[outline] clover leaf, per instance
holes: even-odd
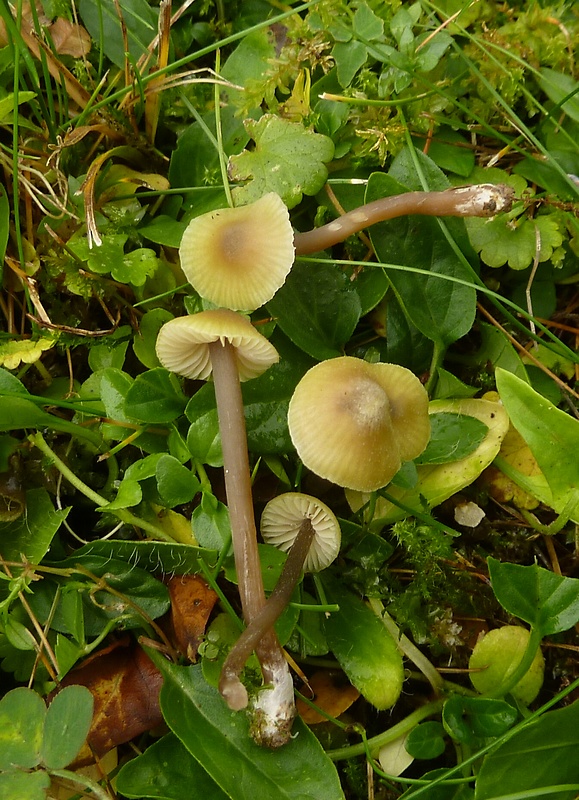
[[[244,122],[247,132],[255,142],[255,148],[231,157],[229,164],[230,178],[235,181],[249,181],[244,185],[233,190],[235,203],[244,204],[257,200],[264,194],[271,191],[276,192],[291,209],[302,200],[302,194],[313,195],[320,190],[327,178],[326,163],[332,159],[335,147],[329,138],[306,129],[303,125],[269,115],[264,115],[258,120],[249,119]]]

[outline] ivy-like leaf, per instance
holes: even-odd
[[[473,218],[466,221],[472,245],[480,254],[482,259],[488,266],[497,268],[507,263],[514,270],[525,270],[534,260],[538,241],[540,246],[539,262],[550,260],[554,249],[562,244],[563,239],[557,219],[552,213],[531,219],[522,217],[517,220],[509,222],[503,215],[488,219]]]
[[[10,370],[18,368],[21,363],[28,364],[32,364],[39,360],[43,352],[53,347],[55,343],[55,339],[51,337],[49,338],[41,338],[37,340],[13,340],[3,342],[0,346],[0,365]]]
[[[255,149],[230,157],[229,167],[230,179],[237,181],[250,181],[246,185],[234,189],[234,198],[237,204],[251,203],[270,191],[276,192],[291,209],[301,201],[303,194],[313,195],[320,190],[327,178],[326,163],[333,159],[334,145],[329,137],[307,130],[303,125],[270,115],[264,115],[257,121],[249,119],[244,122],[247,131],[255,143]]]

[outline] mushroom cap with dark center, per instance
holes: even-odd
[[[313,540],[303,568],[305,572],[317,572],[325,568],[334,561],[340,551],[341,533],[338,521],[331,509],[315,497],[302,493],[288,492],[274,498],[265,506],[261,519],[261,533],[265,542],[273,545],[284,552],[288,552],[293,544],[304,519],[309,519],[315,532]]]
[[[156,345],[157,356],[162,365],[169,370],[191,379],[208,379],[212,371],[209,344],[218,341],[228,341],[234,348],[241,381],[245,381],[260,375],[279,360],[279,355],[271,343],[255,329],[248,319],[228,309],[213,309],[186,316],[173,319],[163,325],[159,332]]]
[[[372,491],[386,485],[396,473],[403,462],[417,457],[425,447],[430,435],[427,393],[417,377],[407,369],[396,364],[378,363],[372,364],[356,358],[346,356],[322,362],[308,371],[299,383],[290,402],[288,417],[290,435],[303,464],[318,475],[341,486],[362,491]]]
[[[206,213],[191,220],[183,235],[180,247],[181,266],[187,279],[200,295],[216,305],[232,309],[253,310],[267,302],[284,283],[294,261],[294,235],[286,206],[276,193],[268,193],[254,203],[233,208],[224,208]]]

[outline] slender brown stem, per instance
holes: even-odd
[[[350,211],[337,219],[321,227],[307,232],[294,234],[295,255],[306,255],[323,250],[377,222],[413,214],[432,216],[489,217],[501,212],[510,210],[514,199],[514,190],[508,185],[481,184],[433,192],[410,192],[403,194],[379,199]]]
[[[239,690],[239,675],[249,657],[267,631],[271,629],[290,601],[294,590],[302,573],[304,563],[316,532],[309,518],[304,518],[294,543],[291,548],[279,579],[272,593],[259,613],[252,620],[229,653],[223,665],[219,685],[219,689],[224,697],[238,696]]]
[[[209,344],[223,453],[225,483],[232,533],[233,548],[240,595],[245,622],[249,625],[265,604],[265,597],[258,551],[251,485],[244,412],[237,361],[234,348],[228,341]],[[288,683],[288,667],[274,630],[270,629],[263,636],[256,647],[265,682],[275,687]],[[245,688],[241,683],[234,697],[225,697],[231,708],[238,710],[247,706],[248,698]],[[268,719],[262,727],[267,732],[259,734],[263,743],[277,746],[278,742],[270,742],[268,730],[279,727]],[[282,724],[288,726],[281,737],[288,736],[293,714],[291,708],[281,710]]]
[[[225,484],[232,531],[233,548],[241,601],[245,620],[248,624],[265,603],[265,597],[257,545],[257,538],[254,514],[244,412],[235,349],[228,341],[209,344],[213,374],[223,455]]]

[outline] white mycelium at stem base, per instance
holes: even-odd
[[[304,465],[318,475],[343,487],[369,492],[386,485],[396,473],[403,462],[417,457],[426,446],[430,435],[427,393],[417,377],[405,368],[395,364],[379,363],[371,364],[355,358],[345,356],[320,363],[308,371],[299,383],[290,402],[288,420],[291,438]]]

